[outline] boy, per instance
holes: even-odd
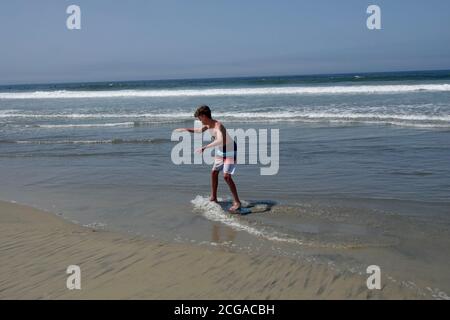
[[[209,130],[214,140],[213,142],[195,151],[201,153],[206,149],[216,147],[215,152],[215,159],[211,174],[211,194],[210,201],[217,202],[217,197],[218,179],[219,171],[223,170],[224,174],[224,179],[229,187],[234,199],[232,206],[229,210],[231,213],[235,213],[240,209],[241,205],[236,186],[232,178],[236,165],[236,159],[237,147],[236,143],[228,134],[222,123],[216,120],[212,119],[210,107],[202,104],[195,112],[194,116],[200,120],[202,124],[202,128],[181,128],[176,131],[187,131],[193,133],[201,133],[207,130]]]

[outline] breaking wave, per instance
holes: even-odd
[[[405,93],[426,91],[437,92],[446,92],[450,91],[450,84],[411,84],[409,85],[400,84],[396,85],[372,85],[350,86],[300,86],[278,87],[267,87],[257,88],[253,87],[243,88],[192,89],[136,90],[114,90],[92,91],[75,91],[65,90],[45,91],[23,92],[0,92],[0,99],[55,99],[62,98],[66,99],[85,98],[115,98],[138,97],[186,97],[209,96],[237,96],[260,95],[306,95],[341,94],[372,94]]]

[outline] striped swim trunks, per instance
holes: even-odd
[[[226,151],[225,145],[224,147],[224,151],[217,149],[215,150],[216,154],[215,153],[215,158],[212,170],[215,171],[222,171],[229,174],[234,174],[236,167],[237,145],[235,141],[234,144],[234,150]]]

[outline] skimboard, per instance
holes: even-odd
[[[246,208],[242,207],[236,210],[228,210],[229,213],[234,214],[244,215],[252,213],[252,210],[250,208]]]
[[[268,211],[270,208],[268,204],[257,204],[253,205],[243,206],[237,210],[233,211],[228,210],[229,213],[234,214],[245,215],[253,213],[259,213]]]

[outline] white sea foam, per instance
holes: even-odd
[[[293,243],[301,245],[306,244],[302,241],[280,233],[266,230],[262,227],[253,226],[248,223],[226,213],[219,204],[209,201],[208,198],[197,195],[196,198],[191,201],[194,206],[194,209],[200,212],[207,219],[216,222],[222,223],[238,231],[243,231],[255,236],[264,238],[271,241]]]
[[[380,113],[369,112],[369,113],[361,111],[359,112],[341,112],[336,110],[335,112],[325,112],[303,111],[268,112],[242,113],[216,113],[218,117],[225,118],[248,119],[259,119],[292,120],[292,121],[306,119],[323,119],[325,120],[330,119],[369,120],[394,120],[417,121],[446,121],[450,122],[450,115],[435,115],[413,114]]]
[[[36,144],[40,145],[41,144],[45,145],[62,144],[147,144],[169,142],[169,139],[163,139],[159,138],[155,139],[124,139],[116,138],[118,139],[94,140],[0,140],[0,143],[13,144]]]
[[[71,91],[67,90],[45,91],[23,92],[0,92],[0,99],[44,99],[65,98],[69,99],[76,98],[112,98],[135,97],[170,97],[209,96],[236,96],[259,95],[294,95],[311,94],[315,95],[330,94],[361,94],[384,93],[403,93],[423,91],[450,91],[450,84],[399,84],[397,85],[372,85],[350,86],[300,86],[278,87],[221,88],[219,89],[171,89],[159,90],[155,89],[145,90],[115,90],[93,91]]]
[[[0,113],[0,118],[11,119],[17,118],[22,119],[77,119],[81,120],[98,119],[134,119],[153,120],[156,122],[173,122],[184,121],[188,119],[193,119],[193,114],[191,113],[174,111],[173,113],[160,113],[162,114],[154,113],[32,113],[26,112],[4,113],[5,114]]]
[[[232,119],[232,120],[269,119],[281,120],[300,119],[357,119],[389,119],[419,121],[450,121],[450,114],[435,115],[415,114],[406,114],[365,112],[361,109],[360,111],[351,112],[335,110],[333,112],[295,111],[286,111],[260,112],[215,112],[216,117]],[[156,120],[185,119],[189,119],[193,118],[192,113],[182,112],[174,113],[141,113],[107,114],[103,113],[93,114],[82,114],[78,113],[66,114],[44,114],[14,113],[0,114],[0,118],[37,118],[84,119],[104,119],[113,118],[152,119]],[[106,124],[110,126],[115,124]]]
[[[121,123],[109,123],[79,124],[51,124],[33,125],[29,126],[31,127],[35,127],[51,129],[56,128],[75,128],[82,127],[80,128],[91,127],[127,127],[134,126],[134,122],[123,122]]]
[[[192,113],[167,113],[163,114],[147,113],[55,113],[57,114],[45,113],[36,114],[30,113],[23,113],[17,112],[1,113],[0,111],[0,118],[52,118],[85,119],[92,119],[125,118],[165,118],[188,117],[192,117]]]
[[[353,122],[371,124],[385,124],[429,128],[450,128],[450,114],[441,113],[426,114],[408,107],[375,110],[368,107],[365,111],[363,107],[338,110],[337,108],[317,107],[317,111],[311,109],[283,111],[276,110],[269,112],[216,112],[215,116],[223,121],[244,122],[315,122],[348,123]],[[187,121],[193,119],[192,113],[186,112],[160,113],[108,113],[86,114],[88,113],[34,114],[17,112],[0,114],[0,118],[39,119],[70,119],[94,120],[101,119],[124,119],[124,122],[90,123],[39,124],[33,125],[24,125],[30,127],[37,127],[50,129],[55,128],[115,127],[127,127],[165,123],[174,123]]]
[[[107,225],[106,223],[98,222],[93,222],[88,224],[82,225],[85,227],[93,229],[104,229],[108,226]]]

